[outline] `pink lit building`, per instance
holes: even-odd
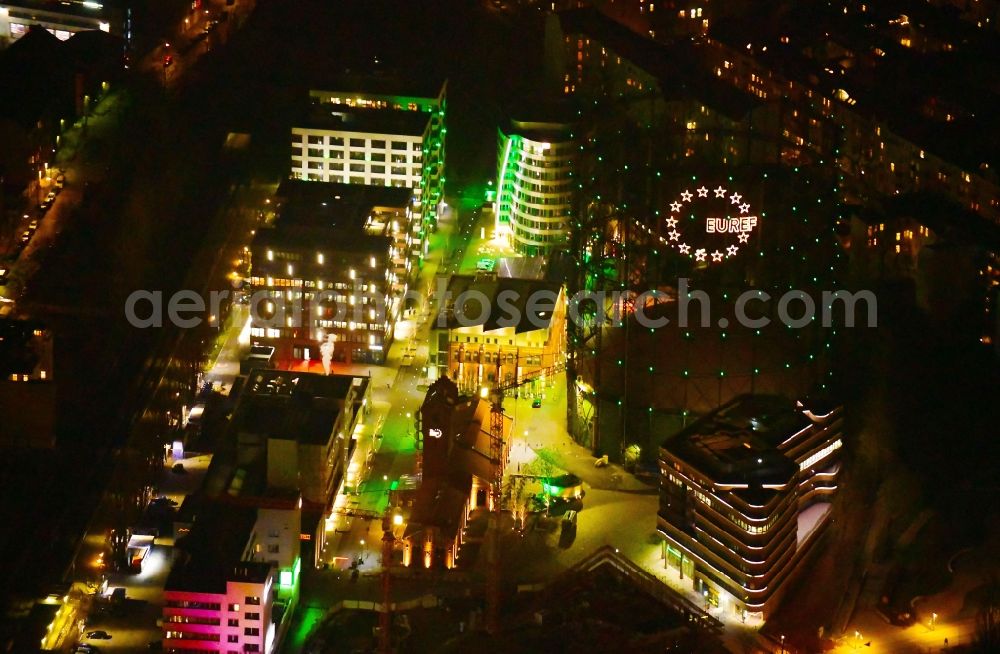
[[[163,615],[164,651],[181,653],[205,652],[233,654],[251,652],[269,654],[275,650],[283,618],[294,603],[298,578],[298,525],[285,530],[284,520],[278,520],[257,508],[226,503],[211,503],[199,511],[188,535],[178,541],[179,556],[172,569],[165,586]],[[294,551],[282,552],[283,531],[289,531],[295,547]],[[298,520],[299,511],[297,501],[295,510],[283,512]],[[289,557],[294,560],[287,572],[282,564]]]

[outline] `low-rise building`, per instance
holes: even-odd
[[[413,266],[415,237],[411,232],[410,189],[285,180],[278,191],[276,224],[258,230],[251,247],[251,339],[254,344],[275,347],[275,360],[279,366],[318,360],[347,362],[382,363],[393,337],[393,329]]]
[[[454,275],[449,279],[445,292],[438,297],[440,312],[431,329],[429,353],[429,375],[433,378],[449,376],[464,393],[476,394],[496,380],[507,383],[562,363],[565,355],[565,337],[566,303],[564,290],[559,284],[535,279],[519,279],[498,277],[494,274],[481,273],[477,275]],[[525,390],[531,394],[533,386]]]
[[[202,508],[196,517],[189,534],[178,542],[179,555],[166,581],[163,612],[164,650],[168,652],[258,652],[269,654],[275,650],[278,632],[287,612],[274,610],[279,594],[277,586],[278,567],[261,548],[258,512],[256,508],[214,503]],[[263,524],[266,531],[272,521],[266,519]],[[297,587],[297,580],[290,577],[288,581]],[[264,542],[270,542],[265,531]]]
[[[307,504],[328,509],[343,478],[354,444],[355,433],[371,407],[369,378],[346,375],[322,375],[314,373],[259,369],[251,373],[238,400],[231,423],[239,454],[236,472],[228,479],[227,495],[239,495],[245,488],[298,490]]]
[[[661,488],[657,530],[663,540],[664,565],[678,569],[705,598],[706,603],[741,616],[765,617],[775,608],[786,585],[827,524],[840,470],[839,451],[842,445],[842,407],[817,402],[795,403],[779,396],[743,395],[718,408],[663,443],[660,452]]]
[[[516,251],[527,256],[547,256],[566,245],[578,187],[574,168],[579,155],[579,143],[569,105],[555,104],[551,106],[536,107],[526,115],[513,117],[498,132],[497,187],[498,191],[495,209],[497,236],[508,240]]]

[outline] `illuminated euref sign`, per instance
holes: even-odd
[[[743,245],[748,243],[751,234],[758,224],[758,216],[752,212],[750,204],[737,192],[731,192],[721,185],[713,190],[703,186],[693,192],[684,190],[677,199],[669,205],[670,215],[665,224],[670,231],[666,233],[666,238],[660,237],[661,241],[697,262],[718,263],[735,256]],[[703,223],[707,247],[697,247],[687,242],[682,222],[700,228]],[[694,216],[694,220],[684,220],[685,215]]]

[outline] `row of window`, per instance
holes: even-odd
[[[302,147],[294,147],[292,153],[294,158],[309,158],[325,160],[345,160],[345,151],[337,150],[327,151],[317,148],[309,148],[304,152]],[[379,163],[386,163],[387,159],[385,152],[375,152],[367,153],[363,151],[348,151],[349,159],[353,161],[363,161]],[[400,154],[392,154],[388,161],[393,164],[422,163],[422,153]]]
[[[357,185],[384,186],[398,188],[411,188],[408,183],[408,180],[392,179],[385,177],[374,177],[368,178],[353,176],[348,176],[334,175],[323,172],[316,172],[312,171],[308,172],[293,169],[292,176],[295,179],[305,179],[309,181],[317,181],[339,183]]]
[[[515,227],[514,232],[514,236],[524,241],[529,241],[539,243],[549,243],[553,244],[565,241],[565,234],[562,232],[557,232],[542,234],[535,234],[527,231],[519,227]]]
[[[422,142],[393,141],[389,142],[382,139],[352,138],[345,139],[345,137],[325,135],[309,135],[303,140],[301,134],[299,140],[293,142],[293,147],[303,147],[307,145],[313,145],[344,148],[345,144],[352,148],[376,149],[398,151],[422,152]]]
[[[486,364],[497,363],[515,365],[520,361],[521,365],[530,366],[542,366],[542,355],[531,355],[518,357],[516,353],[504,353],[469,351],[456,352],[456,363]]]
[[[306,167],[307,170],[334,172],[345,172],[344,165],[336,162],[324,164],[324,161],[309,161]],[[348,172],[357,173],[382,174],[387,174],[385,165],[364,164],[359,163],[357,164],[350,164]],[[418,166],[409,169],[403,166],[391,166],[388,175],[420,177],[422,169]],[[303,165],[301,161],[293,161],[293,165],[296,165],[302,169]]]

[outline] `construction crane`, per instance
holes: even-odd
[[[388,500],[385,510],[381,512],[344,507],[334,509],[332,513],[346,516],[359,517],[366,520],[375,519],[380,519],[383,532],[381,552],[381,595],[383,610],[379,613],[377,650],[379,654],[392,654],[391,633],[391,567],[396,538],[393,531],[396,515],[396,495],[392,489],[386,490],[379,489],[365,492],[382,492],[386,493]]]
[[[488,634],[495,635],[500,632],[500,617],[502,566],[500,559],[500,534],[502,485],[505,465],[503,433],[503,400],[506,393],[537,380],[563,372],[567,363],[562,362],[522,375],[520,379],[507,382],[501,382],[499,359],[493,385],[490,394],[491,407],[490,430],[490,456],[493,467],[493,477],[490,489],[491,501],[491,509],[488,520],[487,585],[486,590],[487,606],[486,627]]]

